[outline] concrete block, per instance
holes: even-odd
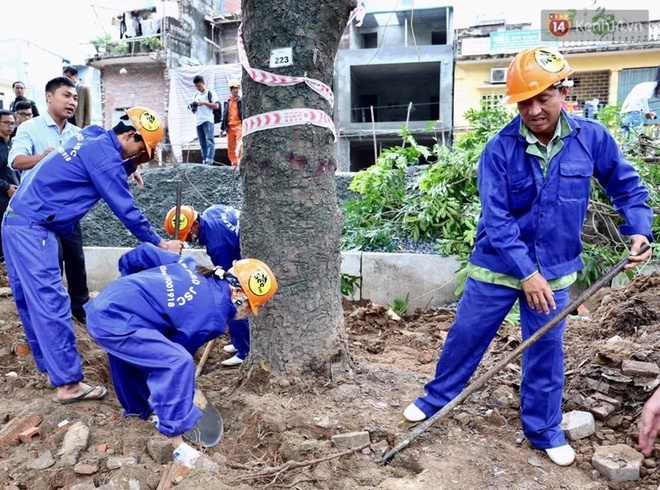
[[[370,442],[370,437],[369,432],[365,431],[358,432],[353,432],[349,433],[339,434],[332,436],[332,441],[335,446],[338,450],[344,450],[359,447]]]
[[[611,446],[601,446],[596,449],[592,458],[592,466],[604,477],[613,481],[635,481],[640,479],[640,469],[644,456],[629,446],[624,444],[618,444]]]
[[[582,411],[573,411],[563,414],[560,428],[569,440],[576,440],[588,437],[594,433],[595,433],[595,421],[594,417],[591,413]]]
[[[362,256],[362,298],[371,300],[375,303],[383,305],[391,304],[397,299],[409,298],[409,309],[430,306],[442,306],[458,300],[454,293],[457,286],[456,279],[457,272],[460,268],[460,262],[454,257],[443,257],[436,255],[397,253],[370,253],[364,252]]]

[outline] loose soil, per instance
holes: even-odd
[[[589,317],[570,317],[566,335],[566,381],[564,411],[588,409],[590,396],[599,393],[620,401],[620,408],[603,420],[597,420],[596,434],[571,443],[578,455],[576,463],[568,468],[557,467],[521,437],[519,406],[520,363],[517,358],[490,380],[486,386],[429,429],[385,466],[379,464],[383,453],[405,438],[415,427],[402,421],[402,409],[422,393],[424,383],[429,380],[455,311],[448,309],[418,311],[393,320],[384,307],[366,302],[344,304],[346,329],[356,370],[343,382],[280,380],[262,394],[238,387],[240,369],[223,368],[219,362],[229,356],[220,349],[228,339],[220,338],[198,383],[226,419],[223,443],[205,453],[220,466],[217,472],[197,470],[174,481],[175,489],[250,489],[254,488],[423,490],[430,489],[657,489],[660,479],[656,464],[660,449],[642,464],[640,481],[620,483],[606,481],[590,464],[595,449],[601,445],[626,444],[635,447],[639,411],[655,385],[655,379],[623,374],[620,363],[627,359],[658,363],[660,359],[660,274],[639,277],[623,290],[604,289],[588,303]],[[13,442],[0,450],[0,488],[38,490],[66,488],[156,489],[167,466],[156,461],[146,445],[161,438],[149,422],[124,417],[110,382],[105,355],[91,340],[82,326],[77,325],[78,343],[88,381],[108,385],[110,394],[101,402],[58,405],[50,401],[54,393],[45,387],[45,377],[37,372],[31,357],[14,354],[23,332],[11,296],[0,297],[0,424],[6,424],[29,411],[41,415],[40,434],[27,443]],[[504,324],[475,376],[483,374],[520,344],[519,328]],[[79,420],[91,429],[88,444],[78,456],[77,465],[57,456],[68,426]],[[340,451],[331,444],[332,435],[368,430],[372,445],[359,451],[337,457]],[[134,456],[138,464],[109,469],[107,462],[116,456]],[[46,469],[32,469],[34,460],[49,450],[56,461]],[[0,264],[0,287],[7,286],[4,269]],[[284,468],[284,462],[306,463]],[[57,428],[65,420],[70,424]]]

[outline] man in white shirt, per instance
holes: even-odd
[[[78,98],[75,83],[67,77],[57,77],[46,83],[45,96],[47,104],[47,112],[38,117],[33,118],[20,125],[12,142],[12,146],[8,159],[11,168],[21,172],[21,182],[26,183],[31,180],[34,167],[47,155],[79,132],[80,128],[68,122],[77,108]],[[85,259],[83,251],[83,236],[79,222],[70,236],[58,236],[60,242],[61,264],[67,279],[68,290],[71,301],[72,314],[80,323],[85,323],[86,317],[83,306],[89,299]]]
[[[192,102],[189,107],[196,114],[196,125],[197,133],[200,144],[202,160],[204,164],[213,165],[215,156],[214,123],[214,116],[213,111],[219,108],[219,103],[217,97],[214,93],[207,90],[204,79],[200,74],[194,77],[193,82],[198,92],[195,95]]]
[[[656,114],[649,109],[649,99],[653,97],[660,97],[660,69],[659,67],[655,82],[645,82],[635,85],[624,101],[621,110],[622,121],[621,122],[621,128],[627,140],[631,132],[640,133],[643,127],[643,120],[642,115],[651,120],[656,118]]]

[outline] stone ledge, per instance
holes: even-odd
[[[360,286],[353,296],[354,300],[367,299],[382,305],[392,304],[396,299],[404,299],[408,296],[411,309],[442,306],[455,301],[456,275],[460,267],[459,261],[454,257],[443,257],[435,255],[397,253],[342,252],[341,273],[360,277]],[[117,262],[120,256],[131,248],[125,247],[84,247],[88,278],[89,291],[100,291],[109,283],[119,277]],[[211,265],[210,260],[203,249],[184,250],[184,255],[192,255],[200,264]]]

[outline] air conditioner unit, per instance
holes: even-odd
[[[507,68],[491,68],[490,75],[490,84],[502,84],[506,83],[506,76]]]

